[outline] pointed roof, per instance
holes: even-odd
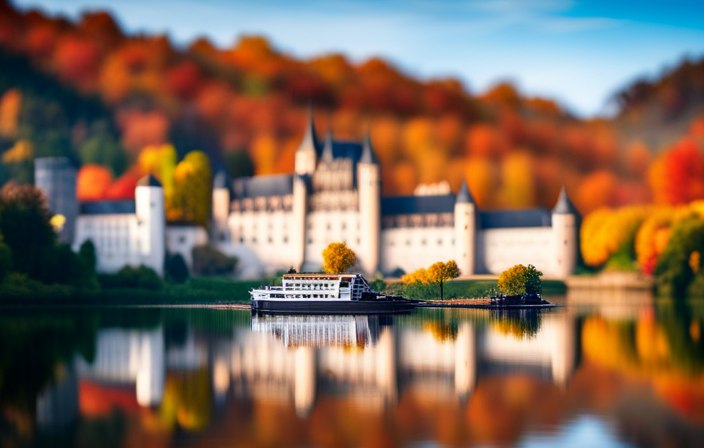
[[[224,168],[220,167],[213,178],[213,189],[229,189],[230,187],[229,176]]]
[[[362,154],[359,162],[367,164],[378,164],[379,162],[373,150],[371,143],[370,134],[369,130],[367,130],[363,146]]]
[[[552,211],[552,214],[572,214],[577,215],[578,211],[569,198],[563,184],[556,204]]]
[[[157,178],[150,174],[148,174],[140,179],[137,183],[138,188],[139,187],[154,187],[163,188],[161,183],[160,182]]]
[[[463,180],[461,187],[456,198],[456,203],[466,203],[475,204],[475,201],[470,192],[467,185],[466,180]]]
[[[334,159],[333,152],[333,146],[332,131],[330,128],[326,134],[323,149],[321,156],[321,160],[328,162],[330,162]]]
[[[315,129],[313,113],[312,107],[309,102],[308,111],[308,122],[305,129],[305,133],[298,150],[306,149],[312,147],[316,153],[320,152],[322,146],[318,139],[317,134]]]

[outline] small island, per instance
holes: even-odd
[[[542,298],[542,272],[537,270],[533,265],[526,266],[519,264],[506,270],[499,276],[497,289],[489,289],[485,297],[461,298],[443,300],[442,295],[440,300],[423,300],[417,306],[427,307],[489,308],[548,308],[556,306]],[[405,277],[401,280],[408,286],[420,281],[424,278],[415,274]]]

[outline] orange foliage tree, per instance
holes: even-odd
[[[675,205],[687,203],[700,198],[704,198],[704,153],[694,140],[690,138],[685,138],[659,157],[649,172],[649,181],[653,191],[653,195],[657,202]]]
[[[103,166],[95,164],[86,164],[78,171],[76,190],[77,198],[81,201],[91,201],[104,199],[106,191],[112,182],[112,174],[110,170]]]

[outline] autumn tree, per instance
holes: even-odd
[[[444,299],[444,283],[449,280],[456,278],[460,275],[460,271],[455,261],[451,260],[447,262],[436,262],[427,269],[421,268],[409,274],[405,275],[401,278],[401,282],[407,285],[419,284],[426,285],[436,284],[439,286],[441,299]]]
[[[460,271],[455,261],[450,259],[448,262],[436,262],[428,268],[427,273],[429,282],[439,284],[440,292],[441,299],[444,299],[444,283],[449,280],[459,277]]]
[[[323,263],[323,269],[326,273],[333,274],[343,273],[348,269],[355,265],[357,260],[356,255],[352,250],[347,247],[345,243],[335,242],[330,244],[322,251]]]
[[[525,266],[521,264],[518,264],[509,269],[504,271],[499,277],[498,282],[499,291],[506,296],[518,296],[526,294],[533,295],[540,295],[542,292],[542,282],[540,278],[543,274],[532,265]]]
[[[173,197],[167,203],[167,219],[176,221],[191,222],[207,227],[210,218],[212,195],[212,172],[208,156],[201,151],[190,151],[176,167],[174,174],[174,190]]]
[[[93,201],[103,199],[106,191],[112,182],[112,174],[110,170],[103,166],[95,164],[89,164],[84,166],[78,171],[76,190],[77,197],[81,201]]]

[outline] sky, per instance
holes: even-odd
[[[655,78],[685,58],[698,59],[704,55],[704,1],[532,0],[349,0],[333,1],[311,0],[259,0],[253,1],[197,0],[13,0],[21,8],[37,7],[51,13],[76,18],[85,10],[105,9],[111,11],[126,32],[166,33],[175,44],[185,46],[197,37],[205,36],[221,48],[232,46],[241,35],[265,35],[277,49],[305,58],[340,52],[356,63],[377,56],[384,57],[405,72],[423,79],[454,77],[460,79],[471,93],[481,93],[501,81],[511,81],[526,95],[555,99],[572,113],[584,117],[613,112],[613,104],[608,101],[616,91],[638,78]]]

